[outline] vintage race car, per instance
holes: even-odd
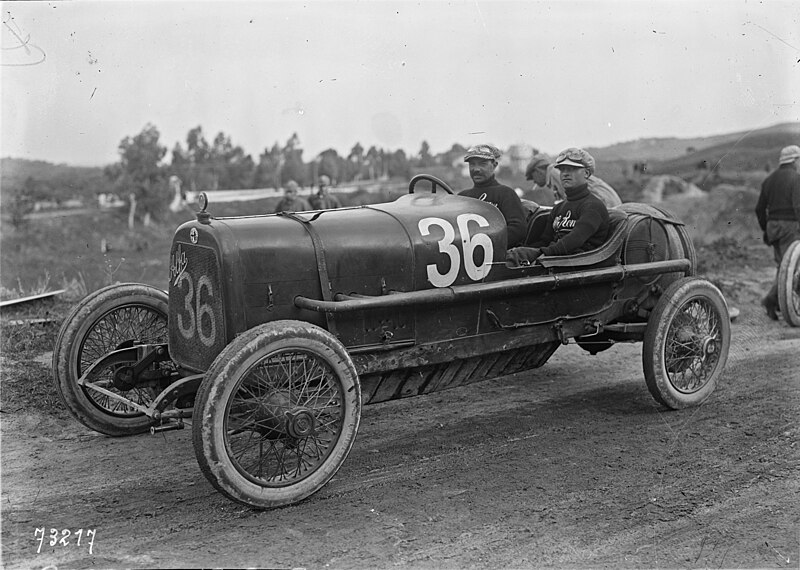
[[[421,174],[410,181],[408,194],[390,203],[322,211],[214,218],[205,199],[195,219],[176,229],[170,253],[169,293],[143,284],[117,284],[95,292],[75,307],[62,326],[53,355],[54,382],[68,410],[88,428],[113,436],[178,429],[191,417],[193,444],[201,470],[216,489],[232,500],[261,509],[297,502],[323,487],[341,467],[355,440],[363,404],[419,395],[541,367],[560,345],[575,342],[592,354],[611,348],[616,342],[641,342],[645,384],[654,398],[669,409],[698,405],[711,395],[727,361],[731,324],[725,299],[713,284],[695,276],[696,254],[682,223],[668,213],[650,205],[629,203],[613,209],[611,238],[596,250],[562,257],[544,256],[528,267],[506,266],[506,226],[502,214],[491,204],[454,194],[441,180]],[[547,207],[530,216],[531,232],[546,222]]]

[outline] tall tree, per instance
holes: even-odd
[[[401,148],[389,155],[388,160],[387,172],[389,177],[396,177],[409,178],[411,170],[411,166],[405,153]]]
[[[342,160],[335,149],[331,148],[324,151],[318,156],[318,164],[316,176],[327,175],[331,180],[335,182],[340,180],[340,164]],[[315,179],[313,183],[317,183]]]
[[[138,207],[145,224],[149,224],[151,217],[162,211],[168,201],[166,172],[160,163],[168,149],[159,143],[160,133],[154,125],[148,123],[141,132],[133,137],[125,137],[119,145],[120,162],[106,171],[113,178],[115,185],[123,194],[128,196],[130,206],[128,224],[131,230],[134,226]]]
[[[302,159],[302,155],[303,151],[300,147],[300,141],[298,136],[295,132],[287,142],[282,152],[282,156],[283,160],[280,169],[280,185],[282,186],[290,180],[293,180],[305,186],[308,181],[308,176],[307,169]]]
[[[348,164],[348,178],[352,180],[360,180],[364,175],[363,168],[365,163],[364,150],[363,146],[357,142],[351,150],[347,158]]]
[[[210,154],[210,165],[215,187],[223,189],[239,189],[251,187],[253,180],[254,163],[250,155],[245,154],[242,147],[234,145],[231,141],[230,137],[221,132],[215,137]]]
[[[432,166],[436,163],[430,151],[430,147],[427,141],[423,141],[420,150],[418,154],[417,166],[422,167],[427,167]]]
[[[467,149],[461,145],[457,143],[452,145],[451,149],[447,151],[442,155],[440,159],[442,165],[451,165],[457,162],[462,161]]]
[[[381,154],[375,146],[371,146],[366,155],[365,163],[367,168],[369,180],[375,180],[380,176],[382,171]]]
[[[212,153],[211,147],[205,138],[201,125],[189,130],[186,139],[186,150],[184,151],[178,143],[173,150],[172,163],[172,170],[194,193],[203,190],[215,189],[216,181],[211,167]]]
[[[259,157],[259,161],[256,167],[253,181],[253,185],[258,188],[267,187],[272,187],[276,188],[280,186],[279,175],[283,160],[281,150],[276,142],[271,149],[265,148]]]

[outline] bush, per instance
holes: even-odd
[[[34,199],[24,190],[20,189],[13,192],[7,203],[6,208],[9,214],[9,218],[12,225],[15,230],[19,229],[26,223],[26,216],[34,211]]]

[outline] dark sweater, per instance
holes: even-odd
[[[766,230],[767,220],[773,220],[800,221],[800,175],[791,164],[784,164],[774,171],[763,181],[759,198],[755,210],[762,231]]]
[[[593,249],[603,244],[607,238],[610,225],[608,211],[605,205],[595,196],[589,192],[587,184],[574,188],[566,189],[567,200],[557,203],[549,215],[548,223],[540,239],[533,246],[541,248],[543,255],[567,255]]]
[[[471,189],[460,191],[459,195],[475,198],[492,204],[498,208],[505,218],[507,227],[507,249],[521,244],[526,234],[527,228],[526,219],[522,204],[519,197],[513,189],[496,181],[494,176],[486,182],[474,185]]]

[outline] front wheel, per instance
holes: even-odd
[[[782,259],[778,273],[778,298],[780,311],[786,323],[794,327],[800,327],[800,241],[795,241],[789,246]]]
[[[151,423],[150,419],[140,411],[118,400],[78,384],[80,377],[96,361],[110,352],[137,343],[166,343],[168,338],[167,318],[168,312],[168,298],[165,292],[150,286],[141,284],[115,284],[99,290],[88,296],[73,309],[63,322],[53,351],[53,378],[55,387],[66,407],[76,419],[91,429],[110,436],[122,436],[147,432]],[[152,387],[142,386],[119,387],[114,384],[115,367],[134,363],[118,361],[94,372],[91,382],[146,407],[157,394]],[[168,362],[153,366],[169,366]]]
[[[298,502],[320,489],[333,477],[345,460],[354,442],[359,425],[361,412],[361,395],[359,379],[349,354],[338,340],[320,327],[297,321],[276,321],[251,329],[240,335],[219,354],[206,374],[198,392],[194,409],[193,446],[202,472],[216,489],[232,500],[259,509],[266,509]]]
[[[713,391],[726,363],[730,344],[730,320],[726,301],[719,290],[711,283],[702,279],[687,277],[672,283],[661,296],[648,320],[643,343],[643,368],[647,386],[654,399],[672,409],[678,409],[698,405],[707,399]]]

